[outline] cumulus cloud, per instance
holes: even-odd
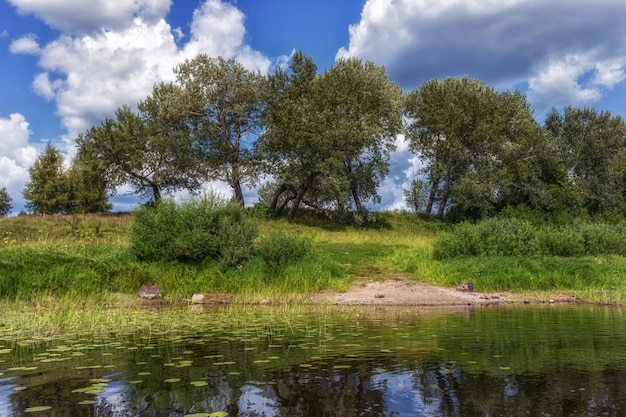
[[[13,41],[9,47],[10,52],[14,53],[31,54],[37,54],[41,51],[35,35],[31,34]]]
[[[2,139],[0,142],[0,188],[6,187],[13,201],[13,206],[17,208],[23,206],[23,198],[21,194],[24,184],[28,181],[29,175],[28,170],[36,160],[37,156],[37,150],[29,144],[29,138],[31,133],[29,129],[29,125],[24,116],[18,113],[13,113],[7,118],[0,117],[0,136]]]
[[[413,89],[428,79],[464,75],[479,78],[498,88],[506,88],[521,83],[529,83],[531,96],[541,108],[565,101],[573,105],[597,100],[603,90],[612,88],[624,79],[626,48],[626,2],[619,0],[557,0],[548,2],[539,0],[467,0],[451,1],[429,0],[368,0],[363,8],[360,22],[350,27],[350,46],[338,50],[337,57],[357,56],[386,66],[392,78],[406,89]]]
[[[77,135],[111,115],[120,106],[126,104],[132,106],[149,94],[154,83],[174,79],[173,69],[175,65],[200,53],[237,59],[248,68],[267,72],[271,61],[244,43],[244,15],[232,5],[216,0],[207,0],[194,12],[188,42],[180,47],[177,43],[183,36],[181,28],[172,28],[165,19],[170,1],[99,1],[103,15],[77,11],[70,13],[65,0],[11,0],[20,10],[36,14],[51,25],[67,30],[85,26],[102,29],[80,34],[65,34],[37,49],[27,48],[29,37],[22,39],[23,46],[11,49],[14,53],[36,52],[40,55],[39,65],[43,70],[33,81],[33,90],[44,98],[55,101],[62,124],[68,132],[65,139],[69,152]],[[89,5],[89,11],[98,9],[97,5]],[[119,22],[115,25],[109,25],[108,20]]]
[[[165,16],[171,7],[171,0],[93,0],[87,1],[65,0],[7,0],[22,14],[33,14],[54,28],[66,33],[85,33],[98,32],[104,30],[119,30],[131,25],[135,17],[140,16],[147,22],[155,23]]]

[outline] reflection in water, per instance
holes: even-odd
[[[243,324],[240,316],[231,323],[206,321],[192,333],[149,338],[131,334],[109,339],[34,340],[1,338],[0,348],[0,416],[182,416],[195,413],[227,412],[231,416],[497,416],[564,416],[621,415],[626,406],[626,330],[622,308],[576,307],[465,309],[435,316],[398,311],[379,317],[350,316],[344,319],[306,315],[279,320],[258,314]],[[52,408],[32,414],[26,412],[39,405]]]

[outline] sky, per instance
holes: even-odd
[[[429,79],[468,75],[501,91],[516,90],[525,92],[540,124],[549,109],[567,106],[588,107],[626,117],[626,0],[34,0],[0,0],[0,188],[6,187],[12,197],[14,214],[24,209],[23,189],[29,178],[28,171],[48,142],[63,152],[69,162],[75,151],[75,137],[110,116],[123,104],[133,106],[148,95],[156,82],[173,80],[174,66],[201,53],[235,59],[249,69],[267,73],[287,63],[294,51],[300,50],[313,58],[321,73],[341,58],[356,57],[385,67],[391,80],[410,92]],[[408,187],[420,165],[401,136],[397,138],[397,149],[391,157],[391,171],[379,189],[383,201],[374,210],[404,209],[402,190]],[[115,210],[127,210],[139,201],[123,192],[112,200]],[[255,190],[248,190],[245,197],[250,204],[257,198]],[[224,184],[214,184],[219,193],[228,191]]]

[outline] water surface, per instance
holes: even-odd
[[[8,330],[0,333],[0,416],[180,416],[191,415],[268,416],[618,416],[626,414],[626,328],[623,308],[588,306],[537,306],[441,310],[431,310],[407,307],[378,311],[268,315],[264,308],[243,314],[216,315],[210,310],[198,311],[198,319],[183,332],[116,332],[103,336],[80,335],[31,338],[13,335]]]

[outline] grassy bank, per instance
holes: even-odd
[[[192,293],[235,293],[238,300],[293,299],[314,291],[347,289],[354,279],[384,279],[393,274],[402,273],[415,280],[452,287],[464,281],[472,281],[477,291],[555,291],[569,293],[593,302],[626,303],[626,261],[624,257],[612,255],[546,256],[542,255],[522,256],[499,255],[463,256],[439,259],[433,256],[435,241],[445,226],[423,220],[406,213],[381,213],[374,227],[362,228],[333,224],[311,217],[291,223],[274,219],[256,219],[260,240],[275,233],[303,238],[311,244],[311,254],[279,270],[273,270],[259,257],[254,257],[240,267],[225,268],[216,262],[150,262],[137,260],[129,248],[129,215],[22,217],[0,219],[0,299],[37,304],[52,297],[73,300],[107,300],[102,295],[135,294],[140,284],[153,281],[164,289],[166,299],[189,298]]]

